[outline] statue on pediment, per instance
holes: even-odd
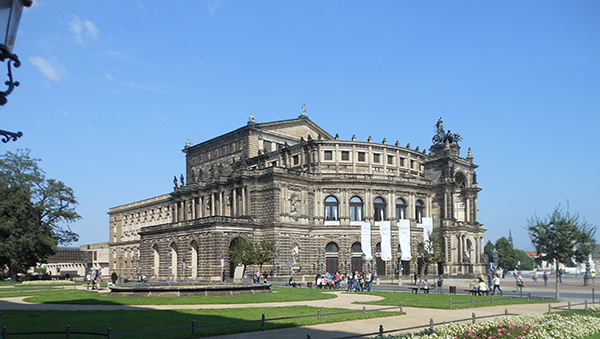
[[[457,143],[463,140],[459,133],[453,133],[449,130],[446,132],[444,128],[442,118],[440,117],[437,122],[435,126],[436,133],[432,139],[432,142],[436,144],[441,144],[447,141],[451,144],[454,143],[459,144]]]

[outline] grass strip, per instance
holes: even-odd
[[[322,316],[320,322],[316,316],[319,308],[304,306],[292,306],[288,307],[265,307],[217,309],[165,310],[150,310],[132,311],[128,310],[104,311],[3,311],[0,317],[2,326],[6,326],[9,332],[55,331],[64,331],[69,324],[72,331],[100,332],[105,334],[110,326],[113,334],[186,327],[191,326],[192,320],[196,320],[196,325],[227,323],[249,320],[260,320],[263,313],[267,319],[274,318],[308,315],[316,315],[312,317],[267,321],[265,329],[274,329],[326,323],[400,315],[405,313],[396,312],[376,311],[367,312],[365,317],[361,311],[355,313],[327,316],[323,314],[353,311],[348,309],[330,308],[320,308]],[[197,328],[197,337],[202,337],[236,333],[257,331],[261,330],[261,322],[204,328]],[[127,336],[127,338],[192,338],[191,330],[179,330],[141,335]],[[65,338],[63,333],[55,338]],[[29,336],[18,336],[23,339]]]
[[[323,290],[276,287],[272,287],[273,293],[246,294],[222,296],[203,296],[175,297],[113,297],[93,291],[68,289],[50,290],[34,290],[19,292],[6,292],[0,293],[0,297],[9,297],[30,296],[24,300],[33,303],[74,304],[103,305],[182,305],[205,304],[227,304],[260,303],[317,300],[321,300],[335,298],[335,295],[321,292]]]
[[[461,309],[472,308],[471,300],[474,299],[475,301],[474,307],[481,307],[492,306],[490,296],[453,295],[447,294],[436,294],[432,293],[424,294],[419,294],[399,292],[377,292],[359,292],[383,297],[383,300],[367,302],[357,302],[357,304],[384,305],[399,306],[402,302],[403,306],[412,307],[440,309],[450,309],[450,304],[449,300],[452,299],[453,303],[452,309]],[[528,303],[527,298],[513,298],[512,304],[541,303],[550,303],[556,301],[552,300],[531,299]],[[494,297],[494,305],[506,305],[511,304],[510,297]]]

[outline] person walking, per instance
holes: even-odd
[[[368,274],[366,276],[367,291],[372,291],[372,288],[373,276],[371,272],[372,271],[368,271]]]
[[[352,292],[353,290],[354,284],[354,280],[353,273],[351,272],[349,272],[347,279],[347,292]]]
[[[547,286],[548,279],[548,275],[546,271],[544,271],[543,275],[544,285]]]
[[[494,295],[497,289],[500,293],[500,296],[502,296],[502,291],[500,287],[500,277],[497,273],[493,280],[493,284],[494,286],[493,288],[492,295]]]
[[[96,290],[100,291],[99,290],[101,289],[102,277],[102,273],[101,269],[97,269],[95,272],[95,274]]]
[[[534,271],[532,278],[533,280],[533,284],[535,288],[537,285],[537,278],[538,280],[537,272]]]
[[[90,284],[92,283],[92,273],[88,271],[85,279],[86,279],[87,286],[87,290],[91,289],[90,288]]]
[[[437,279],[438,293],[441,294],[443,293],[443,279],[444,281],[442,274],[439,274],[438,278]]]

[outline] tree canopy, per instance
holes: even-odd
[[[527,229],[532,243],[539,255],[539,260],[543,260],[551,263],[555,261],[558,269],[560,264],[567,264],[574,260],[579,263],[586,262],[595,245],[594,237],[596,230],[596,226],[591,225],[586,221],[579,221],[579,213],[570,214],[568,207],[565,211],[559,204],[547,217],[541,218],[536,215],[529,219]],[[556,300],[560,297],[558,270],[557,269],[556,281]]]
[[[58,244],[67,244],[78,240],[78,235],[72,231],[67,224],[81,218],[75,211],[76,200],[72,189],[66,186],[63,182],[52,179],[47,179],[44,172],[38,165],[39,159],[30,158],[30,150],[17,150],[17,153],[8,152],[0,157],[0,243],[0,266],[8,266],[11,277],[16,278],[18,273],[23,273],[30,267],[45,261],[46,257],[55,253],[55,249]]]
[[[260,269],[262,270],[262,265],[267,262],[271,261],[273,258],[275,242],[272,240],[262,240],[257,244],[240,237],[233,240],[229,249],[230,261],[236,264],[242,264],[246,266],[255,264],[260,265]]]

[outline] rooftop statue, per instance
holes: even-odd
[[[435,125],[436,133],[432,139],[432,142],[436,144],[444,143],[447,141],[450,143],[454,143],[459,144],[457,143],[463,140],[459,133],[451,133],[451,131],[445,132],[443,124],[442,118],[440,117]]]

